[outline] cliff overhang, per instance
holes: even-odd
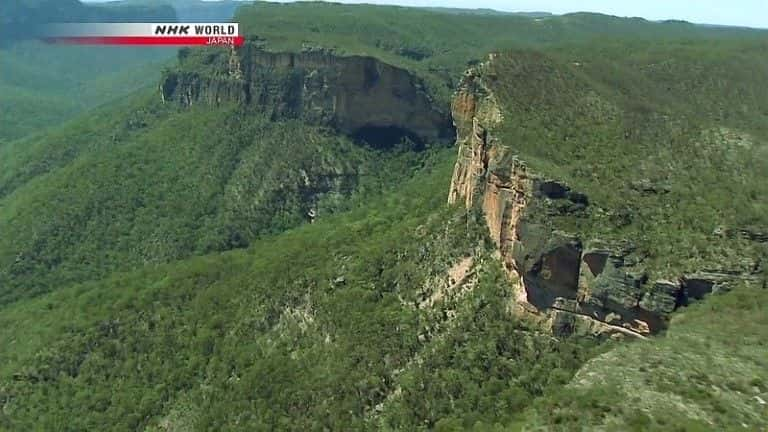
[[[355,56],[339,56],[329,51],[289,52],[268,52],[260,44],[248,42],[241,47],[192,55],[182,54],[179,68],[164,75],[159,86],[163,102],[175,102],[185,106],[196,104],[219,105],[223,103],[235,103],[268,115],[275,120],[286,119],[301,119],[310,123],[332,127],[349,136],[379,147],[404,139],[418,143],[452,140],[454,133],[449,114],[432,99],[421,79],[406,70],[383,62],[373,57]]]
[[[585,215],[591,204],[587,195],[574,190],[563,182],[536,174],[510,150],[513,143],[502,143],[494,131],[505,121],[502,108],[483,76],[494,60],[493,54],[490,59],[466,72],[455,95],[452,107],[453,120],[457,131],[458,158],[454,169],[448,200],[449,204],[458,204],[470,209],[477,208],[483,213],[491,239],[497,248],[499,257],[515,292],[512,308],[516,312],[543,318],[555,334],[583,333],[609,335],[617,334],[644,337],[667,329],[671,313],[711,293],[726,290],[743,281],[752,279],[753,275],[711,271],[651,280],[633,258],[635,247],[631,241],[613,243],[591,238],[585,239],[560,230],[551,221],[551,216],[579,218]]]

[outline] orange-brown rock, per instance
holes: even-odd
[[[588,332],[642,335],[659,329],[661,320],[639,307],[641,294],[635,279],[623,279],[620,272],[602,275],[606,257],[592,251],[584,256],[580,240],[565,233],[555,232],[549,225],[531,221],[529,210],[533,202],[566,201],[566,208],[584,209],[589,203],[585,195],[573,191],[560,181],[542,179],[531,173],[524,162],[503,152],[513,143],[502,146],[494,133],[503,120],[501,107],[483,78],[487,63],[466,72],[452,103],[453,122],[457,133],[458,158],[455,166],[448,199],[449,204],[461,204],[467,208],[479,206],[485,217],[490,237],[498,249],[498,255],[517,294],[516,310],[537,313],[546,316],[555,333],[577,326]]]

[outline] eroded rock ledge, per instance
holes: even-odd
[[[219,50],[207,52],[201,59],[198,53],[191,60],[182,55],[179,69],[165,74],[160,84],[162,101],[174,101],[186,106],[199,103],[217,105],[226,102],[235,102],[267,113],[275,119],[300,118],[311,123],[332,126],[346,134],[372,141],[406,136],[419,141],[450,140],[454,133],[448,114],[438,107],[427,92],[422,81],[405,70],[382,62],[372,57],[353,56],[343,57],[323,50],[298,53],[277,53],[265,51],[254,43],[246,43],[243,47],[229,51]]]
[[[509,151],[491,132],[503,121],[501,108],[493,93],[483,81],[483,73],[490,63],[485,63],[467,71],[452,103],[452,113],[457,133],[458,158],[455,166],[448,200],[450,204],[461,203],[469,209],[478,205],[485,216],[490,236],[498,248],[500,259],[516,291],[515,310],[544,318],[555,333],[623,334],[641,337],[658,332],[666,328],[670,314],[675,310],[712,292],[726,289],[735,282],[752,276],[717,272],[704,272],[676,277],[670,280],[649,280],[646,274],[632,262],[634,247],[630,241],[620,244],[606,244],[597,240],[584,240],[564,232],[557,231],[540,217],[533,217],[531,209],[536,207],[538,215],[565,214],[576,216],[590,205],[588,197],[555,180],[543,178],[531,172],[523,161],[505,153]]]

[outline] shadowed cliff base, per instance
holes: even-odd
[[[163,101],[174,101],[185,106],[201,103],[215,106],[230,102],[270,115],[273,120],[300,119],[316,125],[330,126],[347,135],[377,148],[389,148],[406,138],[416,143],[416,148],[421,148],[428,142],[448,142],[455,136],[449,115],[425,89],[425,85],[420,78],[403,69],[371,57],[357,56],[337,56],[333,52],[323,50],[298,53],[276,53],[264,51],[260,45],[252,41],[240,48],[227,51],[217,50],[181,51],[178,69],[166,73],[159,87]]]
[[[565,61],[557,51],[546,53],[518,50],[495,54],[466,72],[452,105],[457,130],[458,155],[448,201],[483,211],[491,237],[518,296],[517,309],[547,317],[554,333],[627,334],[641,337],[665,331],[674,312],[708,295],[731,290],[737,285],[763,285],[763,214],[754,204],[758,191],[747,194],[741,189],[755,184],[751,177],[766,171],[753,162],[761,150],[752,134],[737,130],[740,122],[696,111],[713,105],[677,102],[704,97],[681,89],[674,102],[665,95],[676,87],[670,83],[659,95],[654,63],[643,72],[649,76],[631,81],[645,97],[647,106],[638,106],[634,98],[621,99],[600,82],[607,64],[622,66],[622,56],[578,52],[579,58],[588,58],[597,68],[570,61],[576,54],[569,51]],[[727,58],[708,59],[714,66],[685,69],[717,71],[722,82],[744,82],[717,68]],[[643,55],[665,57],[672,50],[676,56],[688,48],[677,46],[652,49]],[[738,212],[730,213],[730,197],[743,199]],[[747,173],[750,179],[734,190],[727,190]],[[674,109],[675,115],[662,119],[655,113]],[[701,219],[715,208],[724,215]],[[621,148],[620,159],[604,150]],[[684,136],[675,135],[682,124],[689,132]],[[712,89],[707,96],[716,98],[721,88]],[[696,79],[710,83],[710,72]],[[668,142],[658,140],[659,135],[676,137]],[[765,110],[756,102],[754,112]],[[759,53],[764,47],[750,46]],[[542,132],[529,125],[540,125]]]
[[[417,136],[408,130],[395,126],[365,126],[353,132],[352,137],[356,142],[364,144],[379,150],[388,150],[403,145],[415,151],[420,151],[424,149],[424,142]]]

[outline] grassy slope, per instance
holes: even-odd
[[[537,402],[535,409],[529,413],[528,426],[535,429],[541,427],[551,430],[635,430],[657,431],[764,430],[768,425],[768,362],[766,342],[768,335],[768,289],[741,287],[733,292],[708,299],[705,303],[693,306],[676,316],[666,337],[649,342],[636,343],[620,347],[591,361],[584,366],[572,383]]]

